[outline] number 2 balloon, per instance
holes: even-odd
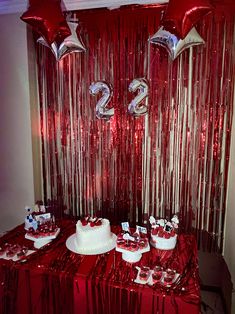
[[[98,100],[96,107],[96,117],[99,119],[104,119],[108,121],[114,114],[114,108],[107,108],[108,103],[109,103],[113,93],[113,90],[111,85],[104,81],[98,81],[94,82],[90,85],[89,90],[90,94],[94,96],[101,92],[102,93],[102,97]]]

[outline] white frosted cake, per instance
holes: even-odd
[[[108,219],[94,218],[85,218],[78,221],[76,225],[76,231],[75,240],[77,248],[80,252],[82,251],[86,252],[87,251],[92,252],[92,251],[96,252],[106,247],[112,246],[113,240],[113,235],[110,228],[110,223]]]
[[[154,220],[156,219],[152,216],[150,217],[151,229],[151,240],[150,242],[152,246],[158,249],[163,250],[171,250],[175,248],[177,241],[177,235],[176,231],[178,228],[178,222],[179,224],[178,218],[175,214],[170,222],[164,219]]]
[[[157,235],[151,235],[151,242],[152,246],[153,246],[158,249],[165,250],[171,250],[175,248],[177,241],[177,235],[175,234],[174,236],[167,239],[168,238],[161,237]]]

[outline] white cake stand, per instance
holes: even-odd
[[[34,247],[38,249],[44,246],[49,243],[58,236],[59,232],[60,232],[60,228],[58,228],[55,234],[51,236],[39,237],[38,238],[31,235],[25,234],[25,238],[29,240],[34,241]]]
[[[111,238],[109,242],[99,247],[100,248],[93,249],[81,247],[78,246],[76,240],[76,233],[73,234],[67,238],[66,243],[66,247],[71,251],[78,254],[87,255],[94,255],[103,254],[108,252],[115,248],[116,244],[117,236],[113,233],[111,234]]]
[[[116,246],[116,251],[122,253],[122,259],[126,261],[127,262],[131,263],[135,263],[139,261],[142,257],[142,254],[147,252],[151,250],[150,249],[149,242],[148,244],[145,248],[137,250],[138,251],[131,251],[127,250],[117,247]]]

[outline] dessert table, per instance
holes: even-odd
[[[75,232],[75,220],[64,219],[57,222],[60,229],[59,236],[50,243],[39,249],[35,249],[32,241],[25,239],[25,231],[23,225],[18,226],[0,238],[0,247],[6,243],[24,245],[35,252],[17,261],[7,260],[0,257],[0,313],[47,314],[62,313],[103,314],[124,314],[128,313],[133,314],[177,313],[181,314],[186,313],[194,314],[200,312],[200,294],[196,242],[194,236],[183,234],[178,236],[178,242],[176,248],[170,251],[162,251],[152,248],[149,252],[145,253],[139,263],[131,264],[122,260],[122,254],[113,250],[107,253],[98,255],[79,255],[67,249],[65,244],[67,238]],[[178,282],[169,288],[158,285],[151,286],[138,284],[134,282],[137,273],[136,266],[146,266],[150,267],[159,264],[166,268],[175,269],[180,275]],[[112,231],[116,233],[120,232],[120,227],[113,227]]]

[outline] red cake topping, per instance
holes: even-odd
[[[96,218],[98,217],[93,218],[89,216],[88,216],[84,218],[80,218],[82,219],[80,220],[82,224],[82,226],[85,226],[89,224],[91,228],[92,227],[98,226],[102,225],[102,218]]]

